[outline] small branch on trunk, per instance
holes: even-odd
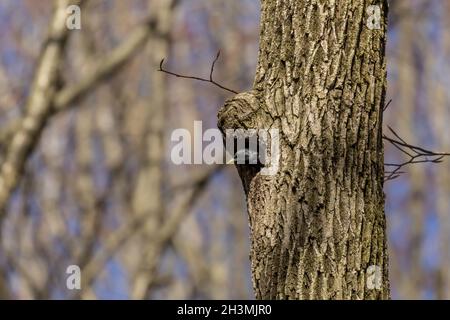
[[[401,175],[405,171],[401,171],[404,167],[411,164],[426,163],[441,163],[444,157],[450,156],[450,153],[441,153],[435,152],[425,149],[421,147],[415,146],[408,143],[403,139],[390,127],[388,127],[391,132],[396,138],[393,138],[383,135],[383,139],[391,144],[403,153],[408,156],[407,160],[401,163],[385,163],[385,166],[393,169],[385,172],[385,181],[393,180]]]
[[[385,112],[386,111],[392,102],[392,100],[391,98],[385,106],[384,105],[383,112]]]
[[[216,56],[216,57],[213,61],[211,66],[209,79],[203,78],[201,77],[184,75],[165,70],[163,66],[165,59],[162,59],[158,71],[161,72],[180,78],[194,80],[211,83],[216,86],[222,89],[230,92],[236,94],[238,94],[238,92],[234,90],[228,88],[218,83],[213,79],[214,67],[220,56],[220,52],[219,50]]]

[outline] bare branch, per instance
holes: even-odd
[[[108,237],[104,242],[102,250],[97,253],[86,265],[84,269],[86,287],[90,287],[92,283],[97,277],[103,269],[105,264],[133,237],[140,233],[151,215],[148,214],[136,216]],[[152,244],[157,250],[161,250],[172,238],[185,217],[191,210],[196,201],[205,190],[208,184],[216,174],[222,170],[225,166],[218,166],[207,171],[203,174],[199,176],[195,182],[191,184],[191,189],[188,189],[184,198],[179,205],[175,208],[173,212],[162,225],[158,234],[154,235]]]
[[[384,105],[383,112],[385,112],[388,108],[391,103],[392,103],[392,99],[391,98],[385,106]]]
[[[71,4],[76,4],[81,5],[81,0],[76,1],[60,0],[55,8],[49,32],[41,53],[40,59],[34,77],[32,87],[26,105],[26,111],[24,117],[20,120],[20,124],[17,131],[12,134],[10,140],[5,147],[5,157],[0,169],[0,220],[4,215],[5,207],[11,194],[16,187],[23,173],[26,161],[37,143],[39,137],[51,112],[51,107],[57,88],[58,77],[60,72],[60,67],[63,60],[65,48],[69,34],[69,30],[66,26],[66,8]]]
[[[53,107],[54,111],[61,111],[90,92],[103,81],[121,69],[130,59],[146,42],[149,36],[155,28],[155,21],[152,19],[148,19],[143,24],[137,27],[123,43],[116,48],[107,56],[100,59],[98,63],[93,66],[93,70],[83,79],[79,83],[64,89],[56,95]]]
[[[450,153],[443,153],[435,152],[416,146],[410,144],[400,137],[401,136],[390,127],[388,127],[391,132],[395,138],[388,137],[387,135],[383,135],[383,139],[388,142],[403,153],[408,156],[407,160],[401,163],[385,163],[385,166],[393,168],[393,170],[385,171],[385,176],[384,180],[389,181],[395,179],[405,172],[401,170],[405,167],[412,164],[425,163],[440,163],[444,157],[450,156]]]
[[[216,86],[222,89],[230,92],[236,94],[238,94],[238,92],[234,90],[228,88],[218,83],[213,79],[214,67],[220,56],[220,51],[218,51],[218,52],[215,59],[213,60],[210,71],[210,75],[209,79],[203,78],[201,77],[184,75],[172,72],[164,69],[163,67],[165,59],[162,59],[160,63],[159,70],[157,71],[161,72],[180,78],[194,80],[211,83]]]
[[[9,138],[11,142],[7,142],[5,159],[0,169],[0,220],[10,195],[16,187],[22,175],[23,169],[30,153],[35,149],[45,124],[55,113],[63,110],[90,92],[105,79],[119,71],[130,59],[146,41],[155,27],[154,19],[149,18],[133,32],[125,41],[99,62],[91,73],[75,85],[58,91],[57,86],[58,69],[62,63],[64,47],[68,33],[65,23],[66,8],[69,2],[81,4],[81,0],[71,1],[60,1],[60,6],[55,13],[54,20],[58,23],[51,23],[55,30],[51,30],[45,45],[34,81],[33,89],[29,97],[25,115],[0,135],[5,138]],[[9,134],[9,130],[15,131]]]

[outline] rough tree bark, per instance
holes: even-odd
[[[262,0],[259,59],[253,89],[228,100],[218,113],[220,130],[244,128],[265,129],[276,128],[280,130],[280,165],[276,176],[265,176],[244,165],[237,166],[246,193],[252,244],[251,254],[252,276],[256,298],[269,299],[386,299],[390,298],[384,207],[383,176],[382,111],[385,99],[386,77],[385,44],[386,40],[387,6],[386,1],[358,0]],[[373,31],[366,26],[369,5],[378,5],[381,10],[381,28]],[[369,284],[369,266],[375,266],[381,273],[381,286]]]

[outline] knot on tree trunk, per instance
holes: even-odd
[[[218,127],[224,134],[226,129],[259,129],[262,124],[260,115],[262,111],[260,101],[255,90],[251,90],[251,91],[240,93],[225,102],[224,106],[218,111]]]

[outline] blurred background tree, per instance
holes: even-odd
[[[49,41],[48,34],[57,29],[55,8],[67,6],[70,1],[1,0],[0,5],[0,150],[1,175],[0,204],[5,198],[0,216],[0,297],[23,299],[46,298],[96,298],[100,299],[155,298],[195,299],[200,298],[253,298],[250,276],[247,220],[241,184],[234,167],[176,166],[170,162],[170,134],[175,127],[193,129],[194,120],[202,120],[204,129],[216,127],[217,109],[230,94],[207,84],[177,79],[157,72],[160,60],[166,58],[168,67],[186,74],[208,74],[211,60],[219,49],[223,52],[214,72],[218,81],[240,91],[251,88],[258,51],[259,2],[252,0],[81,0],[82,30],[61,31],[66,41]],[[388,98],[394,99],[384,117],[385,124],[394,127],[407,141],[436,150],[450,150],[450,18],[450,2],[436,0],[392,0],[388,41]],[[450,298],[450,165],[448,161],[438,165],[414,165],[403,176],[386,184],[391,286],[393,298]],[[33,85],[43,68],[42,60],[56,53],[61,59],[48,59],[56,74],[40,74],[48,83],[44,101],[34,102],[40,86]],[[66,289],[66,267],[74,264],[80,266],[82,274],[81,291]],[[402,154],[386,144],[386,161],[402,161]],[[24,119],[32,119],[36,125],[30,132]],[[47,106],[35,112],[35,105]],[[14,142],[19,153],[12,153]]]

